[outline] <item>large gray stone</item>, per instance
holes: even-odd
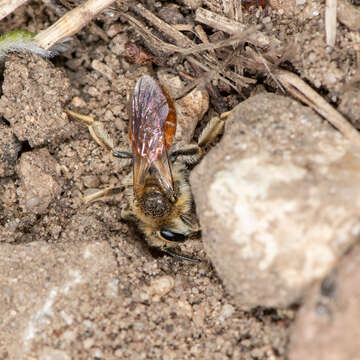
[[[207,252],[224,283],[239,305],[245,307],[266,306],[286,306],[298,300],[305,290],[313,281],[326,275],[346,249],[357,239],[360,229],[360,189],[358,185],[360,180],[360,157],[349,150],[349,144],[339,133],[325,122],[310,109],[288,98],[271,94],[259,94],[235,107],[227,121],[225,134],[218,146],[212,150],[191,174],[191,183],[203,233],[203,240]]]

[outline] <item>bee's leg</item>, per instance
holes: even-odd
[[[86,196],[85,196],[81,199],[87,202],[91,202],[97,200],[98,200],[104,197],[118,194],[123,191],[124,187],[115,187],[111,188],[109,187],[96,192],[90,195]]]
[[[201,261],[198,259],[194,258],[183,255],[176,252],[171,248],[163,248],[162,251],[167,254],[179,260],[184,260],[189,261],[194,263],[198,263]]]
[[[198,145],[199,144],[189,144],[179,149],[176,149],[170,152],[170,160],[173,164],[175,162],[178,156],[187,156],[191,157],[194,156],[199,155],[199,151],[200,149]]]
[[[108,133],[105,129],[102,122],[94,120],[92,117],[80,114],[67,109],[66,112],[70,115],[74,117],[87,123],[89,131],[94,140],[101,146],[108,150],[108,151],[112,152],[113,156],[120,158],[124,158],[128,159],[133,157],[130,152],[122,151],[115,151],[113,141]]]
[[[197,144],[190,144],[186,145],[182,148],[173,150],[170,154],[170,158],[171,162],[175,162],[178,156],[182,156],[186,157],[185,162],[190,164],[192,163],[196,163],[203,154],[203,148],[207,145],[211,143],[220,133],[223,129],[224,125],[224,120],[219,117],[213,117],[209,122],[203,130],[200,136]]]
[[[223,119],[217,116],[211,119],[203,130],[199,137],[198,144],[199,147],[201,148],[211,143],[220,133],[223,129],[225,123]]]

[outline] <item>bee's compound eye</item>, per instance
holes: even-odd
[[[183,242],[186,240],[186,236],[183,234],[175,232],[168,230],[161,230],[160,233],[161,236],[165,239],[169,241],[178,242]]]

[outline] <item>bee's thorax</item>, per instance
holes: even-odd
[[[172,204],[168,199],[163,192],[161,192],[157,186],[150,186],[145,188],[143,193],[141,197],[138,201],[141,208],[145,215],[155,217],[162,217],[167,216],[170,212],[172,208]]]

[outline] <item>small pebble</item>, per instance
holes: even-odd
[[[179,300],[177,304],[179,312],[186,315],[190,318],[191,318],[193,314],[192,309],[192,307],[187,301],[183,300]]]
[[[106,32],[109,37],[112,38],[122,31],[124,29],[124,25],[119,23],[114,23],[116,24],[112,24]]]
[[[83,179],[83,183],[85,187],[90,188],[95,188],[99,187],[100,183],[100,182],[99,178],[95,175],[87,175],[82,178]]]
[[[153,299],[153,301],[159,301],[161,297],[169,293],[174,286],[174,280],[172,277],[168,276],[163,276],[155,280],[154,279],[149,288],[149,292]]]
[[[84,107],[86,106],[86,102],[81,97],[77,96],[75,96],[71,101],[71,106],[76,108],[80,107]]]

